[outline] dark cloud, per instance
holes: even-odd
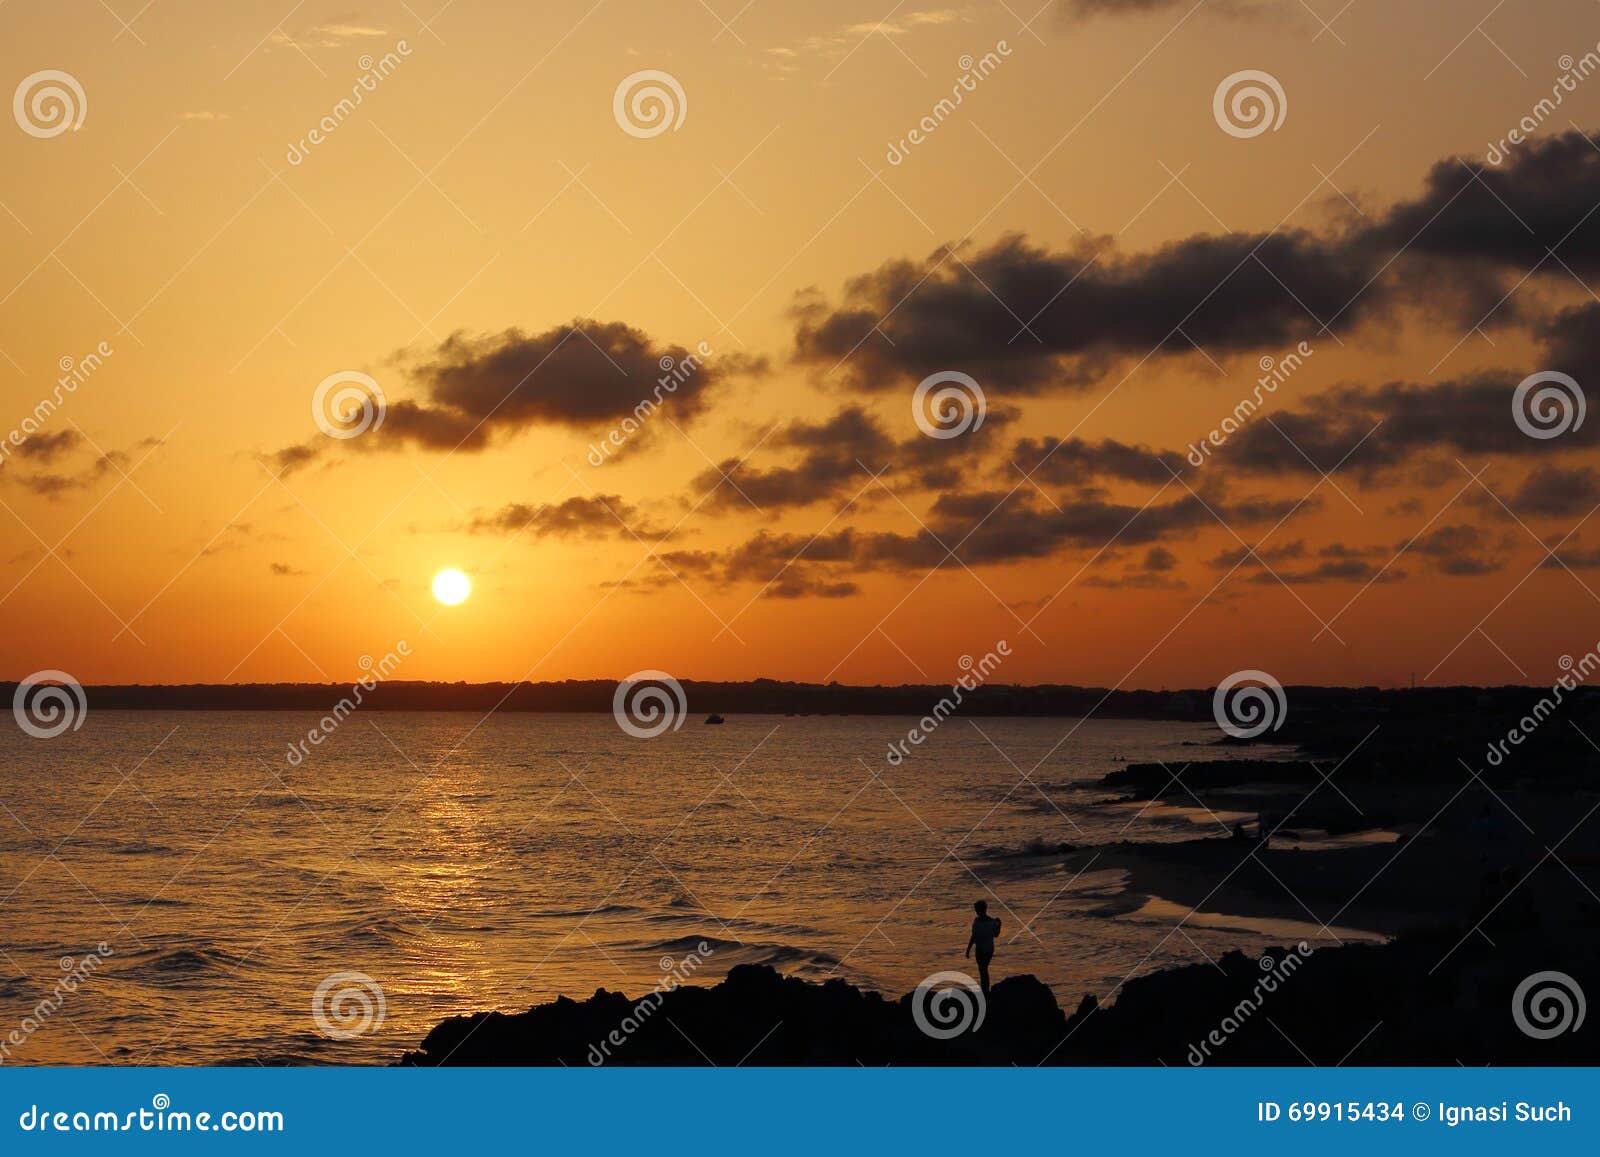
[[[1441,526],[1404,549],[1428,559],[1439,573],[1456,576],[1473,576],[1492,573],[1505,567],[1504,542],[1493,544],[1483,530],[1468,524]]]
[[[1553,277],[1568,278],[1561,261],[1579,272],[1600,270],[1600,217],[1594,210],[1600,203],[1600,152],[1587,134],[1573,130],[1521,145],[1504,163],[1496,163],[1493,151],[1484,159],[1454,157],[1439,161],[1428,171],[1421,196],[1392,207],[1371,229],[1368,238],[1380,247],[1495,267],[1521,276],[1537,267]],[[1553,248],[1560,262],[1549,256]]]
[[[1377,297],[1360,293],[1381,266],[1382,253],[1344,238],[1321,238],[1302,230],[1271,234],[1197,235],[1136,256],[1116,253],[1108,241],[1055,253],[1012,235],[983,250],[941,248],[922,261],[891,261],[849,283],[842,304],[832,309],[815,297],[803,299],[795,310],[797,355],[801,361],[831,371],[837,366],[851,385],[870,390],[901,388],[939,370],[958,368],[976,377],[982,386],[1023,394],[1088,386],[1110,358],[1130,354],[1192,352],[1194,344],[1223,353],[1285,344],[1316,334],[1318,317],[1367,310]]]
[[[593,538],[617,536],[659,541],[665,532],[650,528],[640,517],[636,507],[615,494],[598,494],[591,497],[575,496],[554,505],[507,504],[490,514],[475,517],[466,525],[470,533],[514,534],[527,532],[534,538]]]
[[[1217,356],[1282,347],[1323,333],[1323,323],[1344,330],[1372,316],[1390,319],[1403,306],[1444,314],[1469,326],[1520,320],[1518,312],[1501,304],[1529,273],[1565,283],[1571,274],[1600,271],[1600,148],[1576,129],[1524,146],[1501,163],[1450,157],[1432,166],[1419,194],[1332,230],[1196,235],[1141,254],[1123,254],[1105,239],[1084,240],[1058,252],[1013,235],[985,248],[943,247],[921,260],[892,260],[848,282],[838,303],[803,294],[795,309],[797,359],[861,390],[902,389],[938,370],[961,369],[989,389],[1020,395],[1080,389],[1097,382],[1125,358],[1190,353],[1196,345]],[[1592,367],[1597,344],[1593,305],[1552,322],[1548,338],[1564,365]],[[1151,10],[1155,5],[1090,2],[1084,10]]]
[[[1159,486],[1170,481],[1183,470],[1183,454],[1175,452],[1155,450],[1147,446],[1128,444],[1110,438],[1092,442],[1077,438],[1038,437],[1017,440],[1012,453],[1012,463],[1031,472],[1038,481],[1062,485],[1080,485],[1107,479]]]
[[[1545,361],[1540,368],[1565,372],[1572,375],[1588,375],[1600,362],[1600,303],[1592,302],[1562,311],[1538,327],[1538,333],[1545,343]]]
[[[18,444],[0,446],[5,451],[3,462],[15,459],[26,460],[39,465],[46,465],[74,451],[85,442],[83,437],[74,430],[63,430],[52,433],[34,434]]]
[[[1552,517],[1585,515],[1600,503],[1600,471],[1588,466],[1568,468],[1552,465],[1543,465],[1530,472],[1513,492],[1500,498],[1519,517],[1547,516]],[[1474,503],[1496,513],[1503,513],[1500,503],[1488,494],[1479,491]]]
[[[291,565],[279,562],[272,562],[269,567],[270,573],[275,576],[286,577],[303,577],[307,572]]]
[[[624,323],[580,319],[531,335],[517,328],[484,335],[453,334],[419,359],[399,358],[422,397],[388,400],[383,422],[349,443],[362,450],[412,445],[434,450],[478,451],[503,438],[538,425],[600,431],[628,420],[639,425],[633,443],[654,433],[647,420],[659,409],[680,425],[691,423],[707,409],[707,392],[733,374],[759,372],[764,363],[736,354],[715,355],[703,344],[692,351],[679,345],[657,343],[642,331]],[[297,470],[330,446],[326,439],[312,439],[277,452],[272,458],[280,470]]]
[[[764,465],[754,459],[727,458],[697,475],[690,488],[699,495],[711,491],[704,504],[710,509],[756,509],[767,512],[860,494],[862,502],[877,500],[870,483],[876,474],[893,492],[942,489],[960,485],[974,462],[999,440],[1004,429],[1019,417],[1014,410],[998,408],[989,412],[983,425],[955,439],[937,439],[916,433],[896,442],[880,419],[858,406],[849,406],[818,422],[796,420],[768,438],[761,447],[759,458],[784,460],[777,464]]]

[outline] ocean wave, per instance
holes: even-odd
[[[214,946],[148,950],[125,957],[125,965],[116,972],[120,978],[170,985],[230,975],[251,965],[251,959]]]

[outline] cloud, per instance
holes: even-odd
[[[469,533],[517,534],[526,531],[534,538],[595,538],[616,536],[650,540],[664,539],[666,532],[649,528],[639,517],[637,507],[615,494],[598,494],[591,497],[575,496],[554,505],[507,504],[491,514],[475,517],[466,525]]]
[[[481,335],[453,334],[416,360],[397,355],[422,397],[387,401],[384,421],[349,444],[366,451],[410,445],[432,450],[475,452],[532,427],[551,427],[600,431],[627,418],[641,424],[630,445],[653,435],[648,419],[659,410],[679,425],[691,423],[706,411],[708,390],[735,374],[761,372],[765,363],[736,354],[714,355],[704,342],[693,352],[679,345],[659,343],[629,324],[581,319],[531,335],[517,328]],[[271,459],[280,470],[300,469],[329,449],[328,439],[314,439],[276,452]]]
[[[5,460],[16,459],[26,460],[43,465],[71,453],[84,443],[83,437],[76,430],[61,430],[56,432],[35,434],[16,445],[5,446]]]
[[[1600,218],[1593,209],[1600,201],[1600,152],[1587,134],[1575,129],[1519,146],[1506,165],[1455,156],[1438,161],[1428,172],[1421,196],[1394,206],[1367,234],[1374,243],[1408,252],[1474,262],[1522,276],[1536,268],[1555,278],[1568,278],[1562,262],[1580,272],[1600,269]],[[1555,248],[1559,261],[1550,258],[1550,249]]]
[[[286,577],[303,577],[308,572],[290,565],[279,562],[272,562],[269,566],[270,573],[275,576]]]
[[[935,439],[916,433],[896,442],[878,417],[852,404],[819,421],[795,420],[767,438],[761,448],[762,460],[782,459],[779,464],[765,465],[749,459],[727,458],[701,473],[691,483],[696,494],[713,491],[704,504],[710,509],[774,511],[857,495],[868,501],[882,496],[871,493],[874,474],[894,493],[955,487],[961,483],[965,471],[998,441],[1002,431],[1019,417],[1014,409],[992,408],[981,427],[955,439]]]
[[[1504,542],[1493,546],[1483,531],[1469,523],[1441,526],[1405,549],[1429,560],[1440,573],[1456,576],[1476,576],[1495,572],[1505,567]]]
[[[981,249],[970,243],[939,248],[921,260],[890,260],[848,282],[837,302],[808,290],[793,305],[797,359],[827,380],[870,391],[903,389],[938,370],[962,369],[986,386],[1024,395],[1080,390],[1100,382],[1122,359],[1191,354],[1196,345],[1218,358],[1318,339],[1325,323],[1343,330],[1408,307],[1475,325],[1520,321],[1529,304],[1504,303],[1527,276],[1563,282],[1600,270],[1600,146],[1575,129],[1525,146],[1499,165],[1452,156],[1432,165],[1418,194],[1328,230],[1191,236],[1143,253],[1122,253],[1109,238],[1086,238],[1058,251],[1013,234]],[[1561,364],[1587,369],[1595,363],[1597,307],[1591,304],[1551,320],[1545,335]]]
[[[1018,394],[1087,388],[1116,356],[1193,353],[1194,344],[1222,353],[1280,346],[1316,334],[1318,317],[1362,315],[1376,304],[1376,295],[1361,293],[1383,262],[1380,252],[1345,240],[1292,231],[1270,234],[1195,235],[1145,254],[1121,255],[1108,243],[1081,242],[1065,251],[1051,251],[1013,234],[984,249],[942,247],[920,261],[890,261],[850,282],[837,307],[808,294],[794,306],[797,358],[862,390],[901,389],[940,369],[961,368],[987,388],[997,386]]]

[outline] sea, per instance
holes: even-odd
[[[1105,995],[1131,975],[1283,942],[1298,930],[1221,913],[1172,933],[1171,904],[1130,895],[1120,870],[1067,870],[1053,848],[1219,835],[1237,817],[1191,808],[1126,804],[1094,782],[1130,762],[1188,763],[1235,756],[1210,725],[1109,719],[994,718],[925,720],[884,716],[734,716],[718,727],[695,715],[651,738],[632,735],[607,714],[357,712],[331,722],[305,712],[104,711],[51,739],[0,728],[0,1062],[11,1064],[391,1064],[443,1018],[483,1010],[517,1011],[562,995],[582,999],[601,987],[641,996],[663,983],[713,984],[735,964],[760,963],[812,981],[835,977],[896,996],[943,970],[974,970],[963,954],[976,899],[1002,920],[993,974],[1034,973],[1071,1009],[1087,991]],[[1286,750],[1257,746],[1252,758],[1285,757]]]

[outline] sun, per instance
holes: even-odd
[[[471,590],[471,581],[465,573],[456,569],[445,569],[434,576],[432,583],[432,591],[435,598],[443,604],[451,606],[458,605],[467,599]]]

